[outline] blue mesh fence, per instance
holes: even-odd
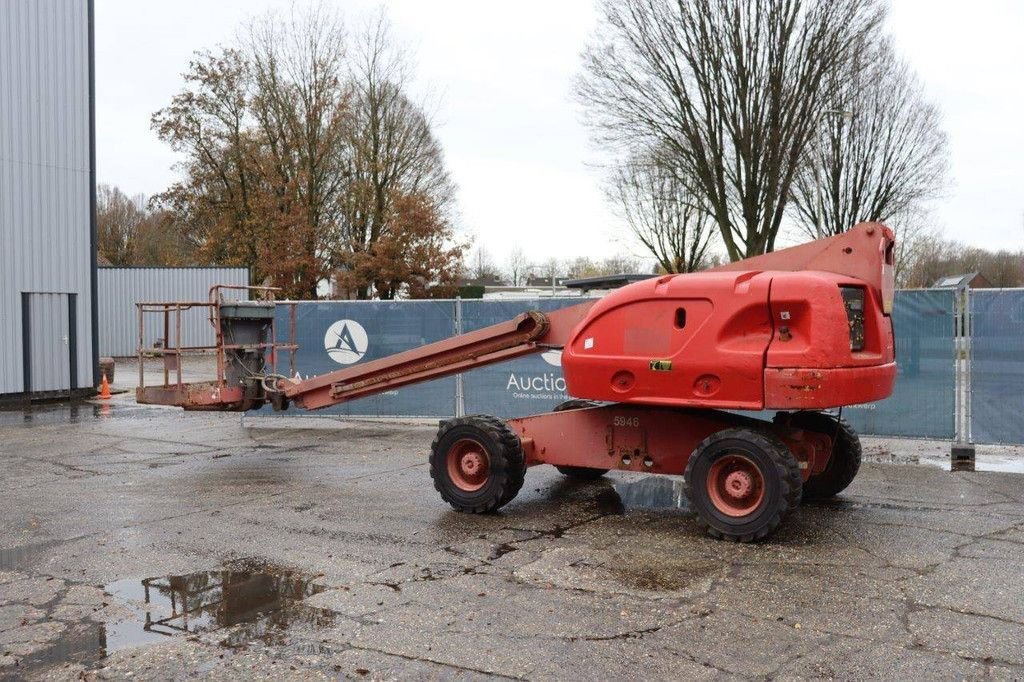
[[[296,314],[296,337],[299,348],[296,357],[297,371],[304,377],[322,374],[360,362],[372,360],[453,336],[455,332],[455,301],[366,301],[299,302]],[[430,382],[406,387],[321,410],[315,413],[356,416],[410,416],[439,417],[452,416],[455,408],[456,378],[448,377]],[[279,330],[288,330],[288,306],[278,306],[276,325]],[[273,414],[269,407],[264,407],[259,414]],[[287,366],[284,355],[279,362],[279,369]],[[290,411],[278,414],[293,415],[299,412]]]
[[[1010,290],[971,290],[970,295],[971,322],[972,332],[971,341],[972,433],[974,441],[980,443],[1024,443],[1024,289]]]
[[[897,340],[898,378],[893,396],[881,402],[845,408],[844,413],[862,434],[948,438],[954,436],[954,292],[946,290],[897,291],[893,316]],[[357,362],[374,359],[452,336],[456,331],[456,301],[403,301],[399,302],[301,302],[297,309],[297,369],[304,377],[320,374]],[[462,376],[464,409],[466,414],[483,413],[508,418],[548,411],[567,398],[558,352],[548,352],[474,370]],[[456,411],[456,378],[449,377],[346,403],[320,413],[360,416],[451,416]],[[527,310],[550,311],[582,302],[580,298],[520,300],[469,300],[461,302],[462,330],[467,332],[508,320]],[[1004,364],[994,368],[992,379],[1003,383],[975,391],[975,396],[991,394],[995,401],[1005,400],[1005,385],[1021,381],[1022,364],[1012,365],[1016,375],[998,376]],[[287,329],[286,311],[279,311],[279,329]],[[1021,342],[1019,335],[1015,340],[1019,361]],[[998,335],[991,345],[999,347]]]
[[[881,401],[844,408],[843,414],[861,434],[951,439],[954,435],[955,369],[954,361],[955,329],[955,292],[951,290],[908,290],[896,292],[892,317],[896,339],[898,373],[893,396]]]

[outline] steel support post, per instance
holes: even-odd
[[[971,426],[971,398],[972,332],[970,297],[970,288],[966,286],[957,290],[954,300],[955,342],[955,402],[955,438],[951,446],[950,465],[952,471],[975,471],[975,446],[972,439]]]

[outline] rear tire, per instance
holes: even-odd
[[[712,537],[748,543],[766,537],[776,529],[785,517],[797,507],[801,498],[801,476],[798,462],[785,444],[772,434],[747,428],[728,428],[709,436],[694,451],[688,461],[685,473],[684,491],[699,522]]]
[[[775,418],[793,428],[829,435],[834,440],[831,454],[825,469],[820,473],[812,475],[803,485],[803,494],[805,499],[825,499],[833,497],[847,488],[855,478],[860,468],[862,457],[862,448],[858,434],[846,420],[825,412],[799,412]]]
[[[479,415],[452,419],[442,424],[433,443],[430,458],[430,472],[436,488],[443,499],[459,512],[486,513],[495,511],[516,497],[524,482],[526,467],[525,459],[519,437],[502,420],[486,415]]]
[[[562,474],[570,478],[585,481],[590,481],[599,479],[608,473],[609,469],[594,468],[565,465],[556,465],[556,469]],[[560,404],[553,409],[553,412],[558,412],[570,410],[590,408],[599,406],[601,404],[593,401],[579,399],[571,399]]]

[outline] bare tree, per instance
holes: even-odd
[[[571,279],[581,278],[596,275],[599,267],[590,257],[580,256],[575,258],[566,260],[564,267],[564,271],[566,276]]]
[[[549,257],[542,266],[542,271],[544,275],[549,281],[552,287],[556,285],[560,276],[565,275],[566,267],[562,261],[555,257]]]
[[[158,136],[184,155],[183,179],[158,197],[158,206],[173,215],[173,225],[195,248],[200,262],[247,265],[258,282],[268,277],[293,297],[316,297],[317,285],[333,275],[338,289],[358,298],[392,297],[401,292],[427,292],[434,283],[450,287],[461,268],[464,245],[455,241],[452,219],[455,190],[425,109],[409,99],[409,67],[391,40],[386,16],[378,13],[354,39],[344,31],[339,16],[322,5],[309,10],[267,14],[248,25],[236,46],[197,55],[186,72],[186,88],[152,118]],[[411,253],[419,254],[420,262],[408,262]]]
[[[293,286],[315,297],[317,284],[329,276],[332,264],[330,256],[339,239],[338,230],[348,183],[343,161],[348,121],[352,111],[350,89],[347,83],[347,36],[340,16],[321,5],[300,11],[294,7],[287,13],[272,12],[249,23],[241,37],[247,68],[248,101],[247,114],[253,120],[261,146],[260,172],[271,201],[263,201],[265,210],[284,219],[283,229],[288,235],[274,234],[281,266],[274,279],[290,278]]]
[[[471,255],[468,265],[468,274],[470,278],[478,280],[484,280],[499,279],[501,275],[492,258],[489,251],[482,245],[478,245]]]
[[[706,268],[713,232],[713,221],[706,206],[699,195],[691,190],[680,176],[654,155],[645,153],[632,155],[629,159],[614,169],[606,191],[606,195],[637,240],[656,258],[659,265],[666,273],[684,273]]]
[[[530,266],[527,276],[527,283],[533,286],[543,285],[552,287],[557,284],[559,277],[563,277],[567,269],[567,264],[556,257],[552,256],[542,263],[536,263]]]
[[[431,122],[424,108],[410,100],[407,93],[411,78],[405,56],[393,43],[388,22],[382,13],[369,22],[357,39],[350,82],[352,90],[352,110],[347,129],[348,145],[345,171],[349,180],[347,199],[342,223],[346,246],[336,258],[344,268],[350,259],[373,250],[375,242],[389,229],[388,218],[392,204],[398,196],[413,194],[428,197],[437,212],[447,221],[454,202],[455,187],[445,166],[441,146],[432,131]],[[364,285],[355,291],[359,298],[365,298],[370,290]]]
[[[97,187],[97,226],[98,252],[112,265],[134,265],[134,253],[139,225],[147,218],[142,197],[130,198],[117,187],[99,183]]]
[[[183,241],[180,234],[169,227],[168,214],[152,209],[141,194],[129,197],[119,187],[100,183],[97,188],[97,212],[98,254],[112,265],[119,266],[147,265],[152,266],[173,266],[194,264],[192,250],[189,244]]]
[[[851,58],[849,46],[877,28],[885,14],[878,0],[602,0],[603,23],[584,54],[584,74],[578,85],[578,95],[588,109],[598,138],[630,149],[659,147],[668,151],[674,164],[706,202],[717,224],[728,255],[734,260],[772,250],[799,163],[815,131],[823,103],[830,100],[828,75]]]
[[[893,228],[897,235],[894,259],[894,274],[897,287],[908,288],[912,277],[920,276],[925,263],[934,256],[937,246],[942,243],[941,230],[937,227],[933,214],[920,206],[917,210],[903,212],[887,222]],[[932,279],[926,286],[934,282]]]
[[[935,233],[923,235],[915,258],[908,263],[900,279],[903,286],[910,288],[930,287],[940,278],[977,272],[982,274],[994,287],[1024,287],[1024,249],[1013,252],[1006,250],[992,251],[946,239]]]
[[[792,213],[803,231],[813,238],[841,233],[861,221],[891,221],[921,213],[923,203],[937,195],[945,187],[949,154],[946,134],[942,130],[939,109],[926,100],[923,88],[907,63],[896,55],[889,39],[862,43],[844,71],[833,73],[830,99],[825,102],[822,123],[792,189]]]
[[[565,264],[565,275],[572,279],[612,275],[638,272],[641,268],[639,261],[633,257],[619,255],[607,258],[600,261],[595,261],[587,257],[578,257]]]
[[[156,210],[147,205],[146,216],[137,226],[132,253],[132,264],[142,266],[192,266],[197,264],[193,245],[183,238],[182,234],[173,228],[175,218],[166,211]]]
[[[515,286],[524,286],[527,272],[529,266],[529,262],[525,254],[521,248],[517,246],[511,250],[506,259],[506,272],[510,285]]]
[[[259,244],[264,231],[253,201],[260,191],[258,162],[253,158],[260,146],[247,131],[249,123],[247,108],[248,68],[245,57],[239,50],[228,48],[217,53],[201,52],[194,55],[184,76],[185,88],[173,97],[170,104],[153,114],[151,122],[157,136],[185,158],[179,165],[183,178],[153,199],[156,205],[174,216],[173,228],[195,247],[199,262],[248,266],[257,282],[264,277]]]
[[[642,269],[642,265],[639,259],[626,255],[619,255],[602,259],[600,266],[602,271],[600,274],[614,275],[615,274],[634,274],[639,273]]]

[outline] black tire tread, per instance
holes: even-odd
[[[501,419],[488,415],[472,415],[451,419],[442,424],[431,446],[430,465],[430,472],[435,488],[446,502],[458,511],[473,513],[489,513],[495,511],[515,498],[525,482],[526,463],[520,439]],[[505,459],[505,466],[498,468],[497,479],[498,490],[491,498],[472,505],[467,505],[452,497],[445,486],[441,484],[439,476],[447,474],[447,452],[439,452],[438,448],[441,440],[450,430],[463,426],[474,427],[484,432],[494,441],[498,443],[502,451],[500,455]]]
[[[729,533],[714,527],[698,513],[696,519],[709,535],[718,539],[730,540],[747,543],[762,539],[772,533],[781,523],[786,516],[800,505],[802,494],[802,478],[798,462],[784,443],[769,431],[744,428],[727,428],[713,434],[700,443],[688,460],[684,476],[684,491],[688,500],[694,501],[694,483],[692,473],[693,466],[701,452],[722,440],[737,439],[747,440],[769,453],[783,489],[781,497],[783,504],[775,510],[773,516],[754,533],[739,534]]]
[[[830,459],[824,471],[809,478],[803,485],[804,498],[810,500],[827,499],[835,496],[847,488],[855,478],[861,465],[862,457],[862,447],[859,436],[846,419],[821,412],[797,412],[790,416],[789,423],[792,427],[822,433],[835,438]],[[835,428],[838,422],[838,432]]]

